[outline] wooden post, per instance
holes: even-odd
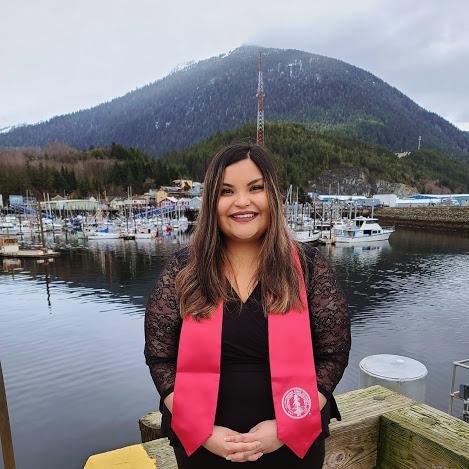
[[[342,421],[332,420],[330,424],[330,435],[326,440],[326,457],[324,463],[324,469],[374,469],[376,464],[377,452],[380,430],[380,417],[387,412],[402,408],[413,403],[412,399],[387,389],[381,386],[377,385],[363,389],[359,389],[335,396],[342,416]]]
[[[142,417],[139,421],[139,425],[141,436],[142,444],[162,437],[161,430],[161,422],[162,416],[159,411],[154,411],[156,412],[151,412]]]
[[[434,469],[458,469],[469,468],[469,424],[455,417],[422,403],[414,404],[382,415],[378,451],[378,461],[377,468],[382,469],[402,468],[411,469],[429,468]]]
[[[7,403],[1,363],[0,361],[0,431],[1,445],[3,457],[3,462],[5,469],[15,469],[15,464],[12,440],[10,426]]]

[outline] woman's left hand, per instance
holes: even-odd
[[[249,443],[247,442],[257,441],[261,442],[260,447],[256,450],[262,453],[270,453],[280,448],[284,443],[277,438],[277,428],[276,419],[261,422],[254,427],[247,433],[226,437],[225,441],[230,442],[242,442]],[[247,459],[243,452],[229,454],[227,458],[234,462],[245,462]]]

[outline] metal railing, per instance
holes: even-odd
[[[453,407],[454,399],[457,398],[463,400],[463,411],[462,420],[469,423],[469,384],[460,384],[459,390],[455,390],[455,386],[456,372],[458,367],[469,370],[469,359],[463,359],[465,360],[454,361],[453,364],[452,380],[451,389],[449,396],[449,409],[448,413],[453,416]]]

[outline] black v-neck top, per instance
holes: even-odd
[[[215,423],[242,432],[247,432],[259,422],[275,418],[270,378],[267,321],[262,306],[260,281],[243,304],[235,291],[228,283],[232,299],[224,303],[223,318],[220,382]],[[328,402],[321,411],[322,432],[318,440],[329,436],[328,424],[331,418],[342,419],[332,393],[347,366],[351,342],[350,333],[350,323],[345,298],[328,263],[316,248],[305,246],[308,274],[307,290],[318,390],[326,396]],[[162,429],[174,447],[181,445],[171,428],[171,415],[163,402],[164,398],[174,390],[178,342],[182,321],[179,314],[174,286],[175,275],[187,259],[187,249],[182,249],[172,257],[160,275],[148,301],[145,320],[145,356],[152,376],[161,398],[160,409],[163,415]]]

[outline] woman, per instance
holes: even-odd
[[[282,198],[272,161],[265,148],[257,145],[236,144],[224,148],[215,155],[206,173],[202,205],[197,225],[189,247],[178,251],[170,260],[160,275],[148,302],[145,321],[145,357],[161,399],[162,430],[170,439],[180,468],[220,468],[235,462],[249,462],[257,467],[274,468],[321,468],[324,460],[324,440],[327,436],[330,418],[342,419],[332,394],[347,365],[350,346],[350,322],[344,297],[328,264],[317,249],[292,243],[284,217]],[[300,319],[306,327],[297,326]]]

